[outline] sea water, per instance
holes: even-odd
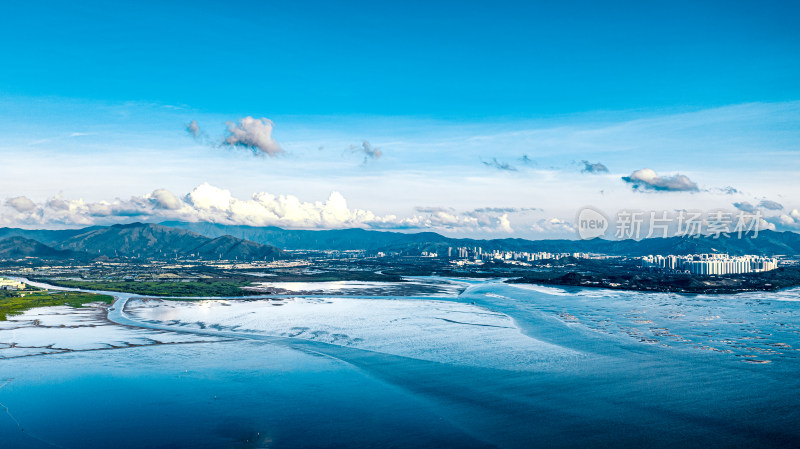
[[[800,295],[797,291],[727,295],[680,295],[509,285],[496,281],[474,282],[458,296],[434,298],[287,298],[281,307],[268,300],[161,303],[131,304],[125,316],[142,326],[137,332],[158,332],[156,343],[118,349],[95,348],[0,360],[0,448],[57,447],[69,448],[144,447],[184,448],[313,447],[793,447],[800,445]],[[0,329],[0,344],[19,337]],[[289,333],[292,327],[306,328],[299,335]],[[168,333],[182,336],[168,341]]]

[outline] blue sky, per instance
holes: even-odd
[[[0,184],[5,203],[2,225],[59,227],[170,216],[148,209],[135,216],[131,197],[154,205],[152,191],[165,188],[181,199],[205,183],[231,195],[230,207],[261,208],[254,216],[230,211],[200,212],[190,203],[182,218],[316,228],[356,226],[407,229],[427,228],[460,235],[564,236],[571,232],[551,220],[569,222],[578,208],[587,205],[662,209],[732,207],[732,203],[777,201],[784,209],[772,211],[774,223],[793,230],[800,169],[800,32],[795,24],[800,7],[794,2],[405,2],[195,2],[2,3],[0,9],[0,154],[13,170]],[[271,137],[283,151],[274,157],[223,143],[244,117],[267,118],[274,122]],[[636,191],[620,178],[647,167],[667,179],[682,173],[698,186],[694,191]],[[300,209],[268,203],[246,203],[257,192],[297,199]],[[331,218],[323,219],[331,192],[338,192],[348,203]],[[608,173],[582,174],[583,160],[607,166]],[[56,211],[46,205],[55,197],[72,201],[72,208]],[[186,131],[186,124],[195,119],[203,134],[194,139]],[[28,198],[36,207],[12,207],[9,199]],[[380,157],[364,152],[364,148],[380,148]],[[475,212],[491,207],[513,212]]]

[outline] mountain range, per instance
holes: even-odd
[[[405,233],[354,229],[332,230],[287,230],[275,227],[259,227],[228,225],[208,223],[165,222],[161,225],[188,230],[210,237],[229,235],[259,243],[272,245],[287,250],[358,250],[392,252],[410,255],[419,255],[421,251],[431,251],[446,255],[449,247],[481,247],[484,251],[569,252],[597,253],[627,256],[712,253],[775,255],[800,255],[800,234],[790,232],[760,231],[755,239],[748,235],[740,238],[735,234],[714,238],[706,236],[698,238],[686,237],[655,238],[640,240],[605,240],[600,238],[589,240],[529,240],[517,238],[495,239],[486,240],[449,238],[433,232]]]
[[[712,253],[800,256],[800,234],[789,232],[760,231],[757,237],[729,235],[718,238],[704,237],[696,238],[678,237],[638,240],[530,240],[515,238],[485,240],[451,238],[432,232],[406,233],[357,229],[327,230],[288,230],[275,227],[253,227],[205,223],[165,222],[160,224],[137,223],[67,230],[27,230],[15,228],[0,228],[0,259],[17,259],[21,258],[58,259],[128,258],[166,260],[178,258],[213,260],[270,260],[290,257],[284,250],[358,250],[415,255],[425,251],[447,255],[448,248],[479,247],[485,251],[578,252],[629,256]]]
[[[42,259],[54,260],[63,259],[82,259],[85,254],[78,253],[68,250],[60,250],[31,239],[19,236],[13,236],[0,240],[0,260],[7,259],[21,259],[31,257]]]
[[[128,258],[165,260],[179,258],[189,258],[209,260],[271,260],[285,257],[284,252],[274,246],[257,243],[225,235],[214,238],[207,237],[187,230],[155,224],[135,223],[123,225],[114,225],[106,227],[94,227],[67,231],[25,230],[14,228],[0,228],[0,259],[15,259],[25,257],[31,257],[43,259],[90,259],[100,257],[111,258],[124,257]]]

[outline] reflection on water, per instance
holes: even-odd
[[[14,419],[0,419],[0,432],[4,448],[42,447],[101,448],[181,447],[202,448],[247,447],[323,447],[411,446],[415,440],[437,445],[455,444],[465,447],[483,447],[479,442],[434,413],[424,401],[333,359],[256,342],[226,342],[178,347],[146,347],[114,351],[86,352],[4,361],[3,372],[15,375],[0,391],[2,402]]]

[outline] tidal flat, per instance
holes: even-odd
[[[315,294],[193,300],[167,299],[120,293],[112,306],[38,308],[13,317],[0,328],[0,434],[10,447],[191,447],[196,448],[293,447],[796,447],[800,441],[800,396],[800,290],[729,295],[687,295],[504,284],[501,280],[431,280],[439,292],[433,296]]]

